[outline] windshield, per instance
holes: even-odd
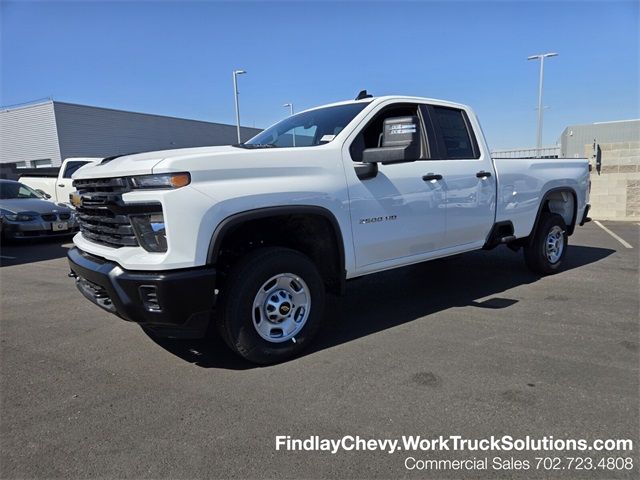
[[[245,143],[237,146],[247,148],[296,147],[314,146],[330,142],[341,131],[367,106],[368,102],[359,102],[316,109],[291,116],[260,133]]]
[[[15,182],[0,182],[0,199],[13,199],[44,198],[35,191],[29,187],[21,183]]]
[[[90,162],[86,161],[69,161],[66,166],[63,176],[63,178],[71,179],[73,174],[80,168]]]

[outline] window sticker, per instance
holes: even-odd
[[[416,125],[414,124],[393,124],[395,125],[390,125],[390,129],[389,134],[399,134],[416,133]]]

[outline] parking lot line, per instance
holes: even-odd
[[[631,249],[633,248],[632,245],[627,242],[619,236],[603,225],[598,221],[594,219],[594,223],[597,225],[611,236],[618,241],[625,247]]]

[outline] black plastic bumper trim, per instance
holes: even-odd
[[[579,224],[580,226],[584,226],[583,225],[591,220],[588,216],[588,214],[590,210],[590,204],[587,204],[584,211],[582,218]]]
[[[125,270],[116,263],[89,254],[74,247],[68,253],[69,264],[77,285],[84,296],[103,309],[111,311],[123,319],[141,324],[146,327],[168,327],[187,330],[195,328],[206,328],[201,319],[211,313],[215,306],[216,269],[212,266],[207,267],[155,272],[148,272]],[[151,310],[146,307],[140,292],[140,286],[155,287],[158,301],[162,307],[161,311]],[[105,309],[105,293],[114,309]],[[86,282],[94,285],[88,289]]]

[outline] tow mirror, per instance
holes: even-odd
[[[595,160],[596,158],[596,170],[598,174],[599,175],[600,175],[602,166],[602,152],[599,144],[597,144],[596,147]]]
[[[383,123],[383,129],[381,146],[377,148],[369,148],[364,150],[362,160],[365,163],[375,163],[390,164],[417,161],[420,157],[421,150],[420,137],[420,123],[417,116],[407,116],[405,117],[394,117],[385,119]]]

